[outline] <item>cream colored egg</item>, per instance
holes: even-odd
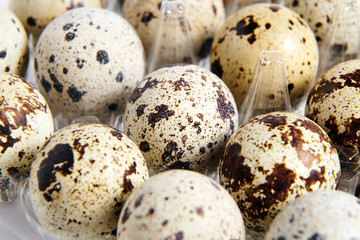
[[[279,214],[272,223],[269,231],[266,235],[265,240],[280,239],[324,239],[328,240],[349,239],[355,240],[360,238],[360,200],[353,195],[340,191],[318,191],[312,193],[306,194],[289,203]]]
[[[335,65],[321,76],[319,78],[312,89],[308,97],[305,112],[306,116],[313,120],[325,130],[337,148],[346,147],[350,147],[359,148],[360,144],[360,108],[359,104],[360,92],[360,60],[357,59],[348,61]]]
[[[30,171],[30,167],[34,156],[39,149],[54,131],[54,126],[51,111],[44,98],[32,85],[26,82],[23,78],[7,73],[0,73],[0,137],[0,176],[8,176],[15,177],[19,174],[28,175]]]
[[[271,222],[281,209],[294,199],[306,193],[321,189],[326,190],[335,189],[340,173],[340,166],[337,151],[324,131],[314,122],[299,114],[286,112],[275,112],[258,116],[253,118],[239,128],[231,137],[227,143],[220,170],[220,182],[231,194],[239,206],[247,226],[251,231],[263,232],[267,230]]]
[[[189,169],[205,173],[213,172],[218,165],[227,140],[237,127],[238,123],[238,113],[234,99],[229,89],[218,77],[207,70],[195,65],[174,65],[162,68],[147,75],[132,93],[126,108],[124,123],[124,130],[131,139],[135,141],[143,153],[149,167],[155,173],[168,169]]]
[[[33,34],[36,39],[39,37],[42,31],[51,20],[52,20],[57,16],[71,9],[79,7],[106,7],[106,0],[41,0],[9,0],[8,6],[19,18],[29,34]]]
[[[36,47],[34,64],[36,80],[41,91],[48,101],[53,111],[79,116],[84,115],[100,115],[111,112],[123,112],[129,95],[136,85],[144,76],[145,68],[144,51],[140,40],[132,26],[122,17],[111,11],[99,8],[77,8],[68,11],[54,19],[43,31]]]
[[[37,154],[31,169],[30,180],[30,195],[35,214],[43,228],[50,233],[58,235],[62,239],[68,237],[80,239],[109,237],[115,235],[117,222],[122,207],[126,199],[134,189],[148,178],[148,171],[143,156],[135,144],[125,135],[119,131],[105,125],[97,124],[81,123],[68,126],[57,131],[52,136]]]
[[[225,9],[222,0],[199,0],[195,1],[191,0],[183,0],[183,6],[188,21],[191,39],[196,54],[202,56],[206,55],[210,46],[214,36],[225,20]],[[139,34],[144,46],[146,54],[149,54],[155,34],[155,30],[159,20],[161,4],[161,0],[125,0],[123,9],[124,17],[129,21]],[[174,29],[166,29],[166,31],[170,32]]]
[[[295,12],[285,7],[275,4],[260,3],[250,5],[241,9],[229,17],[215,36],[210,55],[211,63],[211,71],[218,75],[229,87],[234,95],[238,106],[240,107],[246,95],[249,85],[254,73],[255,66],[262,50],[266,50],[270,51],[279,50],[282,52],[286,78],[288,82],[288,87],[291,99],[294,106],[299,102],[316,76],[319,59],[319,52],[317,43],[314,34],[306,22]]]
[[[153,176],[133,192],[126,202],[119,218],[117,234],[117,240],[135,240],[140,239],[144,240],[163,239],[196,239],[201,240],[210,239],[227,240],[232,239],[245,240],[245,229],[241,213],[236,204],[229,194],[218,183],[203,175],[192,171],[182,170],[170,170]]]
[[[23,26],[17,16],[12,12],[4,7],[0,7],[0,72],[7,72],[15,74],[21,76],[25,75],[28,63],[28,39],[27,34]]]

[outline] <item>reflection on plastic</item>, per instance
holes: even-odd
[[[189,28],[184,8],[183,7],[182,0],[163,0],[161,6],[159,20],[157,23],[156,30],[152,46],[147,61],[147,72],[149,73],[157,69],[167,65],[179,63],[197,64],[197,59],[195,55],[193,45],[190,36]]]
[[[351,148],[343,148],[339,150],[339,156],[341,167],[341,174],[338,185],[337,184],[337,189],[340,190],[347,192],[353,195],[355,195],[356,189],[359,181],[360,169],[360,159],[359,152],[357,149]]]
[[[13,177],[7,176],[0,176],[0,203],[9,203],[15,200],[18,194],[21,181],[24,179],[23,175],[19,174],[15,175],[17,176],[11,176]]]
[[[291,104],[285,75],[284,66],[282,59],[282,55],[280,51],[269,51],[264,50],[260,54],[258,62],[255,68],[254,74],[244,101],[239,112],[239,123],[241,124],[258,115],[278,111],[291,111]]]

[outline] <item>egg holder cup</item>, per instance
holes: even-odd
[[[19,194],[22,181],[26,178],[21,174],[17,174],[11,177],[9,176],[0,176],[0,203],[10,203],[16,199]]]
[[[78,236],[77,238],[60,235],[60,233],[52,233],[50,232],[43,226],[41,224],[35,213],[33,206],[32,207],[29,185],[29,179],[25,179],[24,181],[23,179],[20,189],[20,203],[25,213],[26,218],[32,228],[41,235],[42,239],[47,240],[80,240],[78,239],[85,240],[114,240],[117,238],[114,236],[106,236],[98,237],[100,236],[86,238]],[[69,235],[73,235],[75,233],[71,232],[70,231]]]
[[[358,186],[360,174],[360,159],[359,152],[357,149],[349,148],[343,148],[339,150],[339,156],[341,169],[341,173],[337,188],[339,190],[347,192],[353,195],[355,195]]]

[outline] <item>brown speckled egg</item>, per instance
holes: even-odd
[[[49,107],[40,92],[22,78],[8,73],[0,73],[0,151],[0,176],[15,176],[19,174],[29,175],[30,170],[30,166],[37,151],[50,136],[54,130],[53,118]]]
[[[191,38],[195,51],[195,53],[202,57],[208,53],[213,38],[225,20],[225,12],[222,0],[199,0],[195,1],[191,0],[184,0],[183,3],[184,8],[188,21]],[[160,14],[161,0],[125,0],[123,10],[124,16],[134,27],[138,33],[143,43],[147,55],[149,53],[155,34],[156,25],[157,25]],[[167,30],[171,32],[172,28]]]
[[[0,7],[0,72],[9,72],[24,77],[28,63],[28,39],[27,34],[23,26],[20,21],[14,13],[4,7]]]
[[[275,112],[255,117],[243,125],[232,135],[227,144],[220,168],[220,182],[232,195],[238,204],[248,228],[254,231],[266,231],[272,220],[284,206],[297,197],[306,193],[322,189],[335,189],[340,173],[340,166],[337,152],[326,133],[314,122],[299,114],[287,112]]]
[[[306,106],[305,113],[307,117],[313,120],[325,130],[337,148],[346,147],[352,147],[359,148],[360,144],[360,108],[359,104],[360,92],[360,60],[350,60],[334,66],[322,75],[317,81],[309,94]]]
[[[288,239],[337,240],[341,239],[356,240],[360,239],[360,199],[348,193],[340,191],[318,191],[312,193],[306,194],[294,200],[280,212],[271,225],[270,229],[266,235],[265,240],[282,239]]]
[[[313,82],[317,72],[319,57],[319,52],[317,43],[314,34],[305,21],[295,12],[285,7],[276,4],[260,3],[250,5],[241,9],[229,17],[215,36],[210,55],[211,63],[211,71],[218,75],[229,87],[234,95],[238,106],[240,107],[246,95],[251,80],[254,73],[255,66],[262,50],[266,50],[270,51],[279,50],[282,52],[286,76],[292,104],[296,106],[307,90],[309,84]]]
[[[55,113],[61,112],[76,115],[98,115],[116,111],[120,112],[124,111],[126,102],[131,92],[144,75],[145,69],[144,51],[140,40],[132,26],[122,17],[111,11],[99,8],[77,8],[68,11],[56,18],[48,24],[41,35],[37,44],[34,63],[36,79],[40,89]]]
[[[327,29],[330,25],[333,19],[333,12],[335,8],[336,3],[340,1],[332,0],[285,0],[285,5],[299,14],[303,18],[306,20],[310,27],[313,31],[315,35],[319,45],[320,45],[324,42],[324,38],[329,30]]]
[[[57,16],[71,9],[79,7],[106,7],[106,0],[41,0],[9,0],[8,3],[8,7],[18,16],[25,28],[27,32],[33,34],[36,40],[49,22]]]
[[[164,239],[192,239],[203,240],[208,239],[227,240],[232,239],[245,240],[245,229],[241,213],[238,207],[228,192],[217,183],[204,175],[192,171],[182,170],[171,170],[153,176],[143,184],[137,188],[133,192],[126,202],[121,213],[118,224],[117,236],[117,240],[132,240],[139,239],[143,240]]]
[[[148,178],[148,171],[143,157],[137,146],[125,135],[119,131],[105,125],[97,124],[81,123],[68,126],[59,130],[53,134],[36,155],[30,174],[30,192],[31,202],[35,213],[42,227],[53,234],[58,234],[60,238],[69,237],[83,239],[90,238],[97,239],[115,234],[117,222],[122,206],[126,199],[134,189]]]
[[[146,76],[133,92],[126,107],[124,123],[124,130],[130,138],[136,142],[143,153],[149,167],[155,173],[163,170],[176,168],[189,169],[201,172],[212,172],[218,164],[227,140],[237,127],[238,123],[238,113],[234,99],[229,89],[218,77],[207,70],[195,65],[173,65],[156,70]]]

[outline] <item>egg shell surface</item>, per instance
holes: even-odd
[[[306,116],[314,121],[322,127],[327,133],[337,148],[346,147],[350,147],[359,148],[360,144],[360,108],[359,104],[360,92],[360,60],[351,60],[335,65],[321,76],[320,76],[311,91],[308,97],[305,112]]]
[[[71,9],[79,7],[106,7],[106,0],[42,0],[12,0],[8,2],[8,7],[18,16],[29,35],[32,34],[37,38],[49,22],[59,15]]]
[[[16,15],[8,9],[0,6],[0,72],[7,72],[15,74],[21,76],[25,75],[28,63],[28,39],[27,34],[24,27]]]
[[[145,68],[144,51],[140,40],[132,26],[122,17],[111,11],[99,8],[87,8],[83,7],[70,10],[57,17],[47,25],[40,37],[36,47],[34,64],[36,80],[42,92],[55,112],[82,115],[99,115],[109,112],[124,111],[127,99],[136,85],[144,76]]]
[[[215,36],[210,55],[211,67],[211,71],[220,77],[229,87],[234,95],[238,106],[240,107],[246,95],[252,78],[254,74],[254,70],[259,57],[262,50],[272,51],[279,50],[282,54],[287,82],[292,104],[297,105],[307,90],[310,83],[312,83],[316,75],[319,61],[319,49],[314,34],[306,22],[298,14],[291,10],[278,4],[260,3],[247,6],[239,10],[227,18],[225,22]]]
[[[186,170],[169,170],[153,176],[143,184],[137,188],[133,192],[126,202],[119,218],[117,236],[117,240],[136,240],[140,239],[144,240],[163,239],[200,239],[198,240],[213,239],[225,240],[232,239],[245,240],[245,229],[241,213],[229,193],[216,182],[202,174]]]
[[[271,225],[270,229],[267,234],[265,240],[280,239],[321,239],[332,240],[345,239],[360,240],[360,200],[355,196],[345,192],[339,191],[317,191],[303,195],[291,202],[280,212]]]
[[[31,202],[36,215],[44,229],[63,238],[67,237],[85,239],[90,237],[99,239],[105,236],[115,235],[117,223],[121,209],[126,199],[134,189],[148,178],[148,171],[143,156],[135,144],[123,133],[106,125],[84,123],[70,125],[55,132],[49,140],[43,146],[37,154],[31,169],[30,178],[30,192]]]
[[[20,174],[28,175],[30,171],[30,166],[37,151],[50,136],[54,130],[53,118],[49,107],[40,92],[22,78],[8,73],[0,73],[0,134],[1,138],[0,143],[0,176],[14,176]]]
[[[168,169],[189,169],[201,172],[212,172],[218,165],[227,140],[237,127],[238,123],[238,114],[234,98],[223,81],[209,71],[196,65],[172,65],[157,70],[147,75],[133,92],[127,105],[124,120],[124,132],[138,145],[144,156],[151,171],[155,173]]]
[[[314,122],[299,114],[287,112],[274,112],[264,115],[256,116],[238,128],[228,141],[220,167],[220,182],[231,194],[239,206],[244,218],[246,226],[253,231],[261,232],[267,230],[272,220],[285,205],[300,195],[320,189],[335,189],[340,173],[340,165],[337,151],[324,131]]]
[[[191,0],[183,0],[182,2],[189,26],[191,40],[196,54],[203,56],[207,54],[211,45],[214,36],[225,20],[225,9],[222,0],[199,0],[195,1]],[[161,12],[161,0],[127,0],[124,2],[123,11],[124,17],[131,23],[138,33],[143,43],[147,55],[149,54],[156,31],[156,27],[158,23]],[[172,32],[174,29],[167,29],[168,32]]]

